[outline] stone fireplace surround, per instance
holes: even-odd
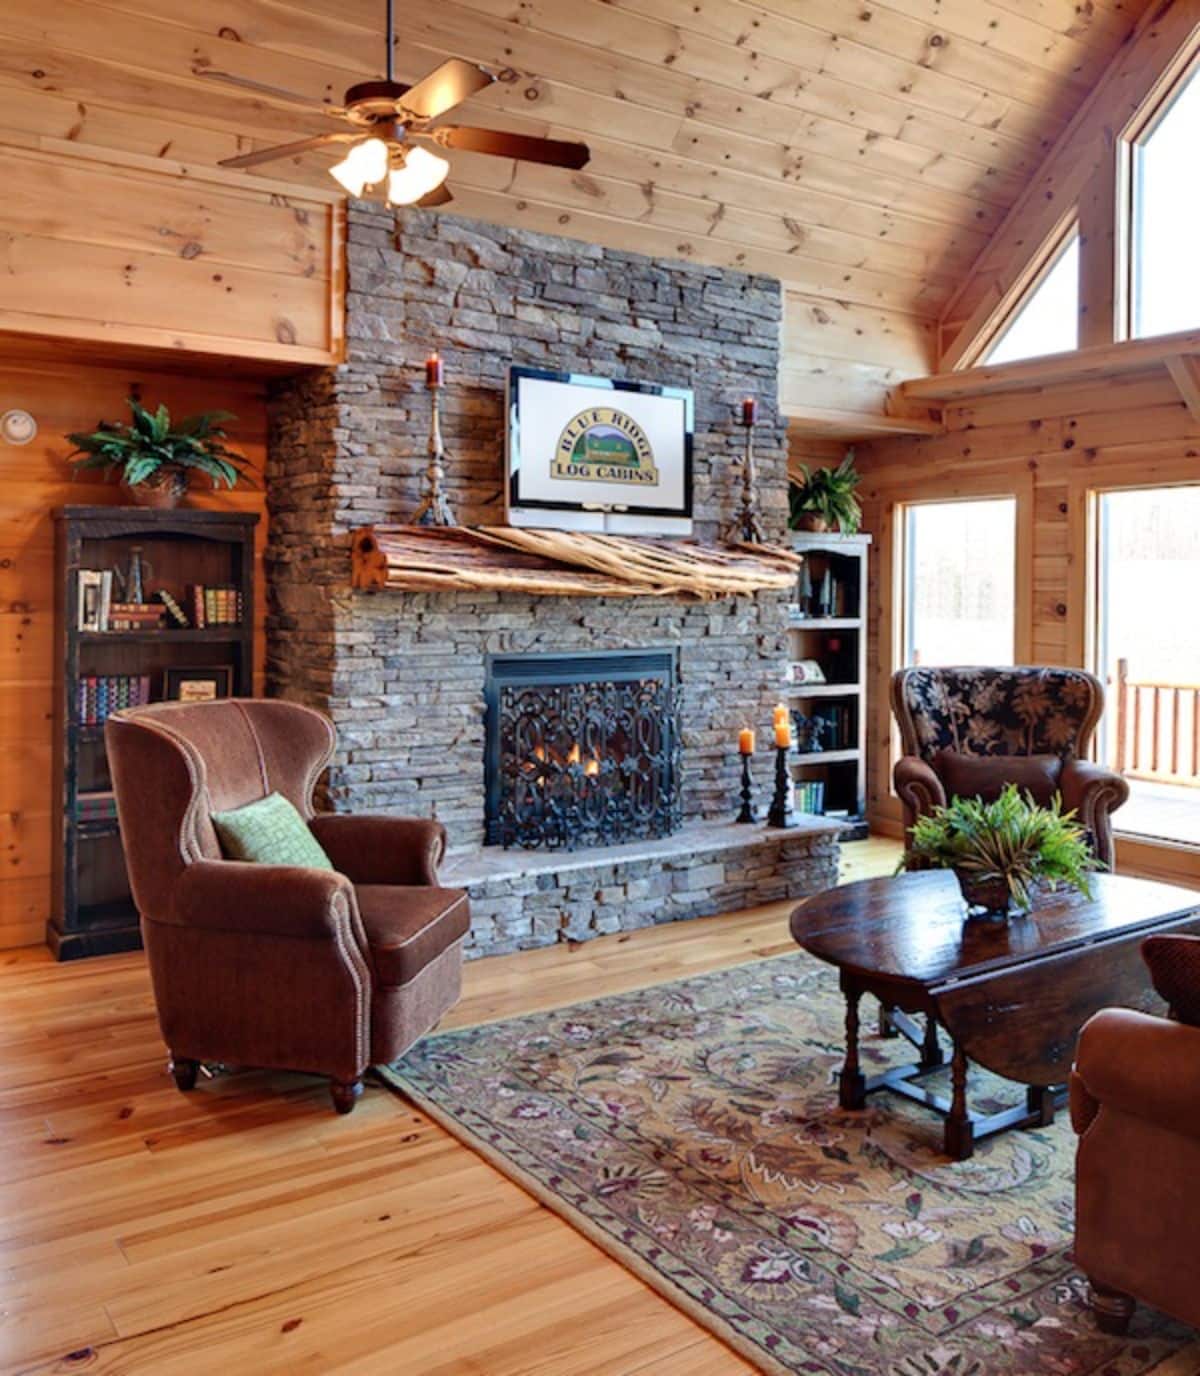
[[[836,827],[816,820],[793,832],[727,826],[737,806],[736,729],[755,723],[763,740],[786,668],[785,596],[770,592],[707,603],[661,598],[563,598],[494,593],[351,592],[348,533],[360,525],[406,520],[419,502],[429,415],[421,363],[435,347],[446,361],[443,421],[451,501],[464,524],[502,522],[503,399],[510,363],[692,386],[696,394],[695,519],[699,537],[713,539],[737,503],[735,459],[742,449],[735,406],[748,393],[761,402],[756,452],[764,513],[770,534],[782,539],[786,521],[786,434],[776,410],[782,295],[777,281],[683,262],[665,262],[576,242],[416,211],[394,214],[356,202],[348,213],[347,363],[282,382],[274,388],[268,485],[271,520],[267,558],[269,691],[315,705],[335,721],[340,745],[328,777],[329,802],[337,809],[435,815],[448,826],[452,854],[445,881],[470,887],[475,916],[470,949],[487,954],[807,893],[835,882]],[[486,656],[576,653],[640,648],[677,650],[684,830],[661,840],[560,856],[484,847],[484,686]],[[764,793],[771,775],[765,750],[756,771]]]

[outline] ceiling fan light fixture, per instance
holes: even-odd
[[[387,201],[391,206],[412,205],[439,187],[445,180],[451,167],[448,161],[421,148],[415,147],[408,150],[402,162],[392,168],[388,181]]]
[[[379,138],[372,137],[354,145],[344,159],[329,169],[331,174],[353,197],[361,196],[365,187],[382,182],[388,176],[389,158],[389,149],[387,144]]]

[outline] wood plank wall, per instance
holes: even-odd
[[[1084,666],[1087,659],[1089,495],[1107,488],[1200,482],[1200,420],[1192,416],[1165,368],[1124,380],[999,395],[947,408],[945,436],[875,441],[858,449],[867,529],[874,533],[870,640],[869,809],[873,826],[888,834],[899,834],[901,813],[890,784],[893,749],[887,685],[898,655],[894,626],[898,596],[896,558],[898,512],[906,501],[1013,495],[1018,501],[1017,596],[1018,661]],[[1200,858],[1168,853],[1160,847],[1125,847],[1124,859],[1149,872],[1200,876]]]
[[[54,509],[63,504],[120,503],[122,491],[91,473],[73,481],[67,462],[66,432],[93,428],[98,420],[126,417],[125,398],[136,392],[150,405],[162,400],[178,415],[209,409],[227,409],[238,415],[231,440],[261,476],[266,454],[265,384],[224,377],[149,371],[138,365],[107,367],[71,361],[64,348],[62,358],[33,359],[10,343],[0,353],[0,413],[13,407],[31,411],[40,429],[35,441],[22,447],[0,443],[0,948],[41,942],[50,903],[53,828],[57,825],[54,797],[53,686],[56,637],[54,607]],[[265,495],[260,480],[257,489],[217,495],[201,489],[190,500],[197,505],[259,512],[258,543],[259,562],[256,653],[260,674],[263,654],[261,557],[266,535]]]

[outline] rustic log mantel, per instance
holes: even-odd
[[[540,595],[609,597],[664,596],[703,600],[770,589],[785,591],[793,588],[802,558],[790,550],[775,546],[710,544],[684,540],[525,529],[505,526],[441,528],[396,525],[364,527],[352,539],[352,586],[358,589],[424,591],[514,591]]]

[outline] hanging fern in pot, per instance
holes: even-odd
[[[995,801],[958,797],[915,821],[901,868],[947,868],[955,871],[970,912],[1001,920],[1013,910],[1024,912],[1032,907],[1037,887],[1069,886],[1091,897],[1090,874],[1104,867],[1092,855],[1084,828],[1074,818],[1074,812],[1063,812],[1058,796],[1048,808],[1038,805],[1027,795],[1023,797],[1015,784],[1009,784]]]
[[[226,447],[224,423],[237,418],[225,411],[212,411],[184,419],[174,429],[165,404],[150,412],[132,398],[128,399],[133,423],[101,422],[93,433],[74,432],[66,436],[76,447],[70,457],[77,470],[100,469],[109,480],[118,480],[128,487],[135,504],[166,509],[178,505],[195,473],[208,476],[214,488],[222,486],[232,489],[238,481],[250,482],[244,457]]]

